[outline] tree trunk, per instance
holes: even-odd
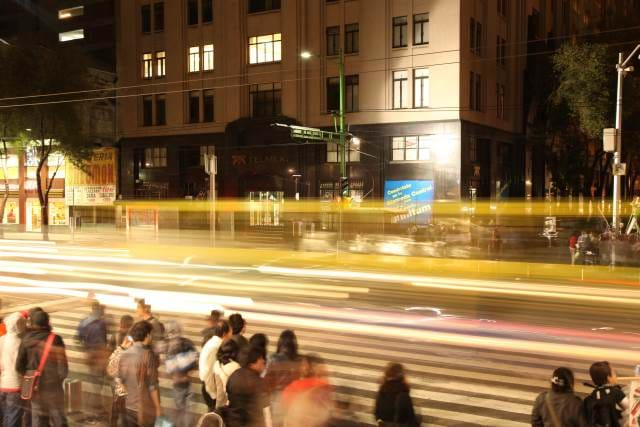
[[[44,240],[48,240],[48,195],[42,181],[42,170],[46,161],[47,161],[49,153],[46,146],[44,135],[42,135],[40,146],[40,154],[36,171],[36,178],[37,190],[41,211],[41,221],[43,237]]]

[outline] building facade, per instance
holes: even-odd
[[[338,99],[338,52],[345,51],[347,121],[351,132],[362,140],[358,147],[350,147],[348,171],[354,196],[383,198],[385,185],[390,181],[429,180],[437,199],[532,196],[532,154],[524,142],[524,87],[531,16],[537,9],[529,2],[498,0],[126,0],[117,4],[118,126],[121,153],[120,194],[124,197],[180,198],[202,196],[209,187],[202,160],[204,153],[215,153],[218,158],[217,188],[219,197],[250,197],[261,193],[329,198],[336,195],[339,174],[337,146],[291,140],[286,132],[269,126],[278,121],[328,129],[334,128]],[[304,61],[299,54],[310,51],[312,57]]]

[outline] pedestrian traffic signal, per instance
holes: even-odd
[[[348,177],[341,177],[341,193],[342,197],[348,197],[350,194],[349,182]]]

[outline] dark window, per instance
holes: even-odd
[[[496,114],[497,118],[503,119],[505,116],[505,86],[497,83],[496,88]]]
[[[507,9],[507,0],[497,0],[497,5],[498,13],[503,16],[506,16],[507,12],[506,7]]]
[[[166,125],[166,99],[165,95],[156,95],[156,125]]]
[[[476,80],[475,84],[476,88],[475,90],[476,100],[476,110],[479,111],[483,111],[483,98],[482,94],[483,90],[482,80],[482,76],[476,73]]]
[[[160,2],[161,3],[155,3],[153,7],[154,13],[154,31],[163,31],[164,29],[164,3]]]
[[[248,0],[249,4],[249,13],[254,13],[272,10],[279,10],[281,7],[281,0]]]
[[[482,33],[482,26],[483,25],[478,22],[476,22],[476,36],[475,41],[476,39],[476,44],[475,51],[477,55],[482,56],[482,42],[483,38]]]
[[[144,96],[142,100],[143,125],[144,126],[152,126],[153,116],[152,114],[153,102],[152,96]]]
[[[204,23],[213,21],[213,0],[202,0],[201,6],[202,8],[202,22]]]
[[[188,0],[187,7],[187,19],[188,25],[197,25],[198,23],[198,0]]]
[[[345,53],[349,54],[354,53],[359,53],[359,23],[352,23],[354,24],[349,24],[345,26]]]
[[[144,153],[144,168],[152,168],[167,167],[167,149],[164,147],[156,147],[154,148],[145,148]]]
[[[149,33],[151,30],[151,6],[149,5],[143,5],[141,8],[141,31],[144,33]]]
[[[358,111],[359,91],[359,75],[345,76],[345,112],[353,112]],[[327,78],[327,111],[332,112],[339,111],[339,97],[340,93],[339,86],[339,78],[337,77]]]
[[[475,18],[470,18],[469,36],[469,40],[470,46],[471,51],[480,56],[482,55],[482,24],[474,19]]]
[[[250,94],[252,117],[268,117],[280,115],[282,106],[281,103],[281,83],[273,83],[271,84],[265,84],[251,85]]]
[[[403,16],[399,17],[393,17],[393,48],[406,47],[407,45],[407,16]]]
[[[194,91],[189,93],[189,123],[198,123],[200,120],[200,95],[198,91]]]
[[[470,88],[469,95],[470,93],[469,103],[471,111],[483,111],[483,97],[482,93],[483,91],[482,76],[477,73],[471,72],[469,84],[470,84]]]
[[[421,14],[414,15],[414,45],[424,45],[429,43],[429,13],[425,13]]]
[[[339,51],[339,42],[340,26],[333,26],[326,29],[327,45],[327,56],[333,56],[338,55]]]
[[[203,98],[203,111],[204,119],[203,117],[204,122],[214,122],[214,90],[205,90]]]

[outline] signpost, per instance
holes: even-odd
[[[215,246],[216,234],[216,186],[217,164],[217,157],[212,153],[210,154],[204,154],[204,159],[205,171],[209,176],[209,199],[211,203],[210,206],[210,229],[213,242]]]
[[[385,182],[384,203],[386,208],[393,208],[406,211],[393,217],[392,223],[404,223],[425,224],[431,216],[432,210],[432,203],[434,199],[434,185],[432,180],[390,180]]]

